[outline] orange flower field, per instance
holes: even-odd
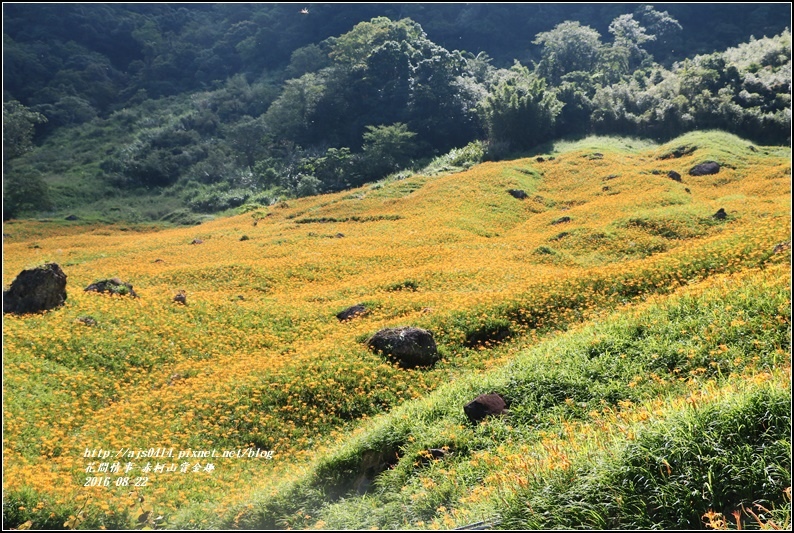
[[[457,380],[501,368],[527,348],[584,325],[688,291],[692,294],[718,286],[727,291],[753,276],[778,291],[790,286],[790,252],[772,253],[791,233],[791,167],[788,149],[753,147],[726,134],[710,133],[681,138],[664,145],[635,148],[583,141],[542,157],[484,163],[461,173],[387,180],[351,191],[287,201],[189,227],[172,228],[15,220],[4,224],[3,284],[7,288],[20,271],[48,262],[58,263],[68,277],[66,305],[38,315],[4,315],[3,489],[24,527],[127,528],[173,524],[209,527],[220,521],[233,528],[253,498],[304,476],[312,462],[362,432],[371,420]],[[412,527],[446,528],[477,520],[477,501],[504,496],[507,486],[519,488],[534,471],[567,467],[566,443],[579,440],[582,450],[600,434],[622,439],[637,425],[703,398],[725,398],[744,386],[742,380],[704,386],[714,368],[657,377],[663,383],[684,383],[679,395],[604,408],[534,442],[517,442],[503,455],[474,451],[469,460],[492,468],[463,500],[471,511],[434,510],[434,516]],[[380,328],[403,325],[419,326],[433,332],[442,358],[432,369],[403,369],[367,349],[365,341]],[[776,365],[764,367],[746,353],[730,353],[735,366],[724,370],[782,387],[790,377],[790,354],[783,354]],[[139,298],[83,292],[94,281],[115,277],[132,284]],[[690,177],[689,168],[705,160],[721,161],[719,174]],[[368,314],[340,323],[335,314],[356,303],[366,306]],[[684,157],[666,157],[674,147],[696,143],[701,147]],[[652,384],[655,374],[637,375],[635,385]],[[327,527],[308,517],[294,527]],[[425,476],[411,482],[431,487],[438,479]],[[505,192],[519,188],[529,195],[522,201]],[[724,221],[711,217],[721,207],[729,214]],[[666,176],[672,169],[684,177],[680,183]],[[179,290],[185,293],[186,305],[173,301]],[[79,320],[88,315],[97,321],[92,327]],[[732,317],[738,329],[750,318]]]

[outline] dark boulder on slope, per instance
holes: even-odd
[[[66,287],[67,276],[56,263],[48,263],[39,267],[22,271],[12,283],[9,289],[3,293],[3,313],[25,314],[45,311],[63,305],[67,298]]]
[[[498,393],[482,394],[464,406],[464,411],[471,423],[475,424],[490,416],[501,416],[507,412],[507,405],[504,399]]]
[[[368,347],[373,351],[381,353],[393,360],[400,366],[404,368],[427,367],[436,363],[440,358],[434,338],[429,331],[415,327],[400,327],[396,328],[386,328],[375,333],[367,342]]]
[[[693,176],[700,176],[707,175],[716,174],[720,171],[720,167],[719,163],[712,161],[706,161],[706,162],[699,164],[695,166],[690,169],[689,174]]]

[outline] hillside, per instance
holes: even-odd
[[[53,260],[68,274],[66,306],[40,315],[4,315],[4,521],[9,527],[54,528],[140,527],[449,528],[484,520],[515,528],[614,527],[702,527],[707,511],[713,524],[743,506],[766,506],[765,522],[778,524],[790,505],[790,251],[775,246],[791,240],[791,169],[789,148],[759,146],[722,132],[693,132],[662,145],[634,139],[597,137],[554,145],[530,158],[484,163],[454,174],[400,176],[343,192],[290,200],[186,228],[27,220],[4,223],[4,287],[23,269]],[[433,332],[442,359],[430,369],[404,369],[368,350],[364,342],[381,327],[419,326]],[[510,414],[474,426],[467,423],[461,406],[479,394],[499,391],[511,401]],[[132,284],[139,298],[83,292],[90,283],[116,276]],[[692,176],[689,169],[708,160],[720,163],[717,174]],[[120,472],[86,471],[103,463],[97,450],[111,450],[107,468],[118,460]],[[361,303],[369,313],[341,323],[335,314]],[[197,453],[238,449],[242,456],[209,458]],[[426,457],[430,448],[448,452],[442,460]],[[253,449],[273,452],[257,459],[246,455]],[[173,301],[178,290],[186,293],[186,306]],[[166,460],[156,450],[174,450]],[[507,190],[524,190],[524,200]]]
[[[687,132],[719,128],[761,145],[791,144],[791,61],[790,6],[784,4],[696,5],[673,4],[656,9],[649,4],[400,5],[311,5],[304,14],[292,4],[42,6],[4,5],[3,219],[80,217],[83,221],[195,224],[246,204],[266,207],[285,199],[352,189],[400,171],[416,172],[450,151],[463,150],[471,164],[519,157],[554,139],[604,135],[633,136],[667,142]],[[705,19],[716,31],[700,31]]]

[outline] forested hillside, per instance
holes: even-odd
[[[4,7],[4,218],[36,214],[195,223],[213,213],[248,204],[265,206],[284,197],[304,196],[356,186],[400,170],[420,170],[437,157],[449,154],[437,167],[458,167],[525,151],[556,138],[594,133],[632,135],[663,141],[696,129],[722,129],[763,144],[787,144],[790,136],[790,6],[781,4],[739,5],[474,5],[370,4],[352,5],[236,4],[198,5],[70,4],[39,6],[12,3]]]

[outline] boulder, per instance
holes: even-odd
[[[426,367],[435,364],[440,358],[434,338],[429,331],[415,327],[400,327],[396,328],[385,328],[374,334],[367,342],[368,347],[373,351],[382,353],[404,368]]]
[[[707,161],[690,168],[689,174],[693,176],[698,176],[716,174],[720,171],[720,167],[719,163],[712,161]]]
[[[671,179],[675,181],[680,182],[682,181],[681,175],[677,172],[672,170],[667,173],[667,176]]]
[[[135,298],[137,296],[131,284],[124,282],[118,278],[112,278],[94,282],[83,290],[87,292],[96,292],[103,293],[107,292],[118,295],[129,295]]]
[[[432,462],[437,461],[444,459],[451,454],[446,446],[443,448],[431,448],[420,451],[418,455],[418,462],[423,465],[426,465]]]
[[[357,304],[346,309],[337,314],[336,317],[339,321],[345,321],[350,320],[358,316],[361,316],[366,314],[368,310],[365,306],[361,304]]]
[[[570,218],[572,217],[564,216],[551,222],[551,225],[556,225],[569,222],[573,219]]]
[[[3,312],[18,314],[34,313],[49,310],[62,305],[67,298],[66,287],[67,276],[56,263],[48,263],[39,267],[22,271],[12,283],[9,289],[3,292]]]
[[[528,198],[528,196],[526,192],[522,190],[513,189],[509,189],[507,192],[512,196],[515,198],[523,200],[524,199]]]
[[[344,484],[337,488],[342,489],[338,492],[345,492],[351,488],[355,489],[358,493],[362,494],[366,493],[378,475],[392,467],[398,463],[401,455],[399,448],[394,445],[384,445],[383,450],[366,450],[362,454],[356,477],[352,481],[352,487],[344,487]]]
[[[504,399],[497,393],[482,394],[464,406],[464,411],[469,420],[474,424],[479,422],[489,416],[501,416],[507,412],[507,405]]]
[[[658,158],[663,160],[666,159],[676,158],[680,158],[693,153],[699,148],[693,145],[684,145],[675,148],[669,152],[663,154]]]
[[[76,319],[76,322],[78,322],[90,327],[96,326],[97,325],[97,321],[91,316],[81,316]]]

